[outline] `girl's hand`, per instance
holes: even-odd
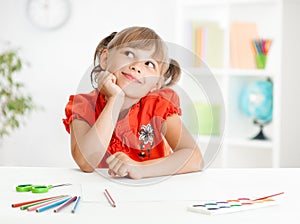
[[[106,161],[109,167],[108,174],[114,177],[117,176],[123,177],[127,176],[133,179],[138,179],[142,178],[141,174],[140,173],[141,168],[142,168],[139,162],[137,162],[129,157],[129,156],[122,152],[118,152],[108,157]]]
[[[120,96],[124,97],[124,93],[120,87],[116,84],[116,76],[108,71],[102,71],[98,74],[98,90],[102,93],[108,98],[119,96]]]

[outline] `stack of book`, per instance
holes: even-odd
[[[193,22],[193,50],[195,53],[195,66],[202,66],[206,65],[213,68],[222,68],[224,65],[224,30],[220,27],[218,22],[204,21]]]

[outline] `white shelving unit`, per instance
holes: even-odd
[[[283,132],[280,128],[282,120],[282,110],[286,111],[286,108],[282,108],[282,104],[283,96],[287,94],[283,92],[282,80],[286,74],[283,65],[287,59],[282,56],[283,41],[294,34],[288,33],[283,31],[292,21],[296,24],[295,16],[300,17],[296,12],[300,9],[300,1],[278,0],[212,0],[208,1],[200,0],[177,0],[176,31],[177,43],[185,48],[192,50],[192,23],[196,21],[210,21],[217,22],[224,30],[224,68],[212,68],[208,65],[210,71],[214,76],[222,92],[224,100],[225,114],[222,118],[224,122],[224,137],[216,136],[196,136],[198,142],[205,154],[207,150],[221,146],[219,153],[213,163],[214,167],[277,167],[282,166],[281,156],[284,152],[283,147],[284,137]],[[265,38],[271,38],[273,41],[269,55],[266,69],[233,69],[230,65],[230,26],[231,22],[256,22],[259,36]],[[239,108],[239,97],[242,89],[249,83],[256,80],[265,80],[269,77],[273,82],[273,119],[271,123],[265,127],[264,131],[270,140],[250,140],[250,138],[256,135],[259,131],[259,127],[254,125],[251,119],[245,116]],[[183,81],[179,84],[190,93],[193,102],[196,95],[204,95],[198,93],[196,88],[193,89],[191,82],[184,79],[188,76],[183,72]],[[195,67],[191,63],[187,71],[200,79],[205,78],[207,70]],[[294,13],[290,16],[287,9],[296,6]],[[298,55],[299,47],[296,49],[290,49],[291,54]],[[299,89],[295,88],[290,91],[299,94]],[[296,125],[290,124],[290,127],[295,129]],[[293,32],[291,28],[287,28],[289,32]],[[296,72],[296,66],[291,71]],[[298,29],[296,36],[300,34]],[[293,139],[295,145],[297,140]],[[206,147],[210,144],[209,149]]]

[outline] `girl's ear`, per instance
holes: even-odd
[[[102,69],[105,70],[106,70],[107,66],[107,58],[108,50],[106,49],[104,49],[101,54],[99,59],[99,63]]]

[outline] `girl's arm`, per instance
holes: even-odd
[[[78,165],[82,171],[88,172],[92,172],[97,166],[102,159],[106,151],[110,141],[113,131],[115,127],[118,116],[114,114],[122,106],[122,102],[116,99],[110,98],[102,112],[92,127],[85,121],[76,119],[72,121],[70,125],[71,131],[71,147],[72,155],[75,161]]]
[[[167,118],[164,127],[165,137],[174,152],[170,156],[162,158],[147,161],[143,162],[136,162],[129,158],[126,154],[122,153],[117,153],[109,157],[107,160],[112,175],[118,175],[122,176],[127,175],[132,178],[140,178],[158,176],[169,175],[192,172],[201,170],[203,166],[203,162],[201,153],[199,148],[192,137],[184,126],[179,116],[178,115],[174,115]]]
[[[100,91],[106,96],[107,100],[106,105],[97,119],[95,123],[92,127],[85,121],[76,119],[72,121],[70,125],[71,133],[71,147],[72,155],[75,161],[78,165],[82,171],[88,172],[92,172],[97,166],[104,156],[112,136],[113,131],[115,127],[120,111],[124,101],[124,94],[120,88],[115,84],[115,77],[108,72],[101,72],[101,80],[99,80]]]

